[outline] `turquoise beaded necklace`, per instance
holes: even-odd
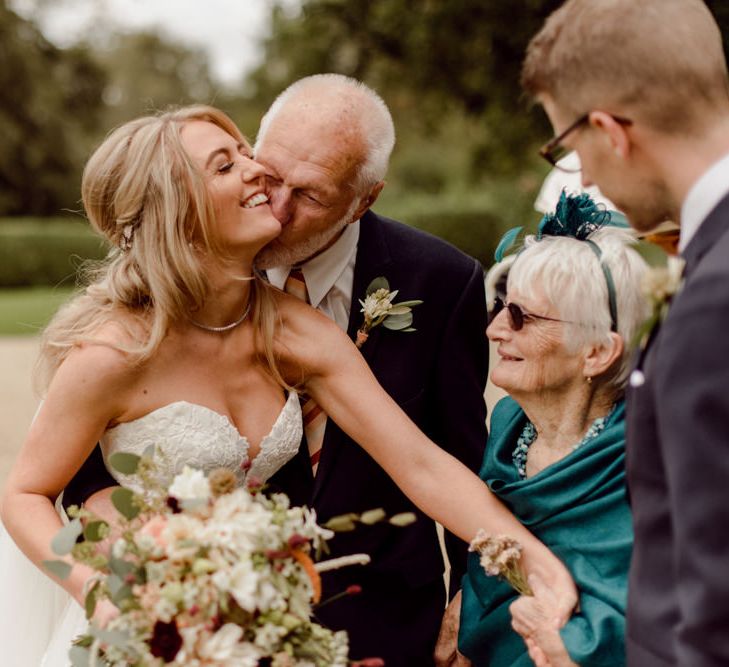
[[[517,444],[512,454],[512,459],[521,480],[526,478],[526,470],[527,456],[529,448],[537,438],[537,431],[533,424],[528,419],[517,441]],[[604,430],[610,417],[615,409],[615,405],[613,405],[607,415],[597,418],[590,426],[582,439],[571,448],[573,452],[595,438]]]

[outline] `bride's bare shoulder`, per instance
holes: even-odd
[[[126,379],[130,380],[138,375],[140,368],[138,351],[145,342],[148,330],[143,319],[120,310],[85,334],[80,336],[69,351],[59,369],[72,368],[77,372],[96,376],[100,380],[122,381]]]
[[[276,296],[278,312],[280,313],[280,325],[279,337],[283,342],[322,341],[326,341],[347,338],[346,334],[328,317],[299,299],[284,293],[278,293]]]

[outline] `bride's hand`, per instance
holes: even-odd
[[[578,604],[578,592],[571,574],[560,560],[547,550],[539,559],[532,557],[526,565],[529,584],[533,591],[539,591],[543,607],[551,615],[549,619],[555,629],[563,627],[571,617]],[[541,545],[543,550],[547,549]]]
[[[527,646],[529,655],[537,667],[577,667],[569,656],[559,633],[560,624],[555,621],[558,611],[558,597],[536,576],[529,576],[529,583],[534,594],[533,596],[522,596],[510,605],[513,629],[522,636]]]
[[[119,610],[113,603],[105,599],[97,602],[95,610],[92,619],[95,625],[101,628],[105,628],[108,624],[108,623],[119,615]]]

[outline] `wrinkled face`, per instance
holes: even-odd
[[[215,213],[214,236],[224,252],[247,257],[251,260],[260,249],[280,233],[281,227],[271,211],[264,188],[264,169],[252,159],[251,147],[245,142],[241,142],[213,123],[200,120],[186,122],[180,131],[183,146],[190,157],[203,174]]]
[[[265,169],[267,191],[273,212],[282,226],[282,233],[258,256],[256,263],[263,268],[281,265],[293,265],[309,258],[335,241],[346,225],[356,219],[354,215],[360,199],[352,186],[362,152],[352,137],[338,135],[307,124],[290,121],[283,111],[272,122],[269,129],[256,149],[256,158]]]
[[[632,227],[641,232],[649,231],[662,222],[675,216],[673,203],[668,189],[653,170],[639,159],[636,147],[632,145],[628,156],[620,156],[607,133],[586,123],[566,137],[562,144],[567,150],[574,150],[578,153],[582,167],[581,171],[583,188],[595,185],[621,211],[626,215]],[[541,102],[557,136],[576,119],[564,112],[547,96],[541,96]],[[636,130],[632,128],[622,128],[629,135]]]
[[[487,330],[488,339],[497,345],[498,362],[491,372],[491,381],[508,392],[518,401],[520,397],[533,398],[537,395],[561,394],[577,384],[583,383],[583,361],[579,352],[568,351],[563,343],[567,323],[530,317],[528,313],[550,318],[561,319],[557,310],[538,290],[533,298],[529,298],[510,288],[507,294],[507,303],[518,304],[525,314],[522,330],[514,331],[510,325],[507,309],[503,309],[490,324]]]

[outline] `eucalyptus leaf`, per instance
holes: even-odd
[[[97,521],[93,521],[87,524],[83,531],[85,540],[92,542],[97,542],[101,541],[107,537],[109,532],[109,527],[108,523],[102,520]]]
[[[367,511],[361,514],[360,518],[360,522],[366,525],[372,525],[376,523],[385,519],[386,515],[385,511],[381,508],[371,510]]]
[[[63,561],[57,560],[43,560],[42,565],[52,574],[62,580],[66,579],[70,574],[72,567],[71,565]]]
[[[366,291],[366,295],[369,295],[380,289],[385,289],[389,291],[389,283],[385,277],[381,276],[371,281]]]
[[[109,570],[115,575],[121,579],[127,578],[125,577],[136,570],[136,566],[132,563],[112,556],[109,561]]]
[[[393,317],[391,316],[398,315],[403,315],[409,313],[411,309],[407,306],[401,304],[397,304],[392,307],[388,312],[388,316]]]
[[[123,578],[115,574],[110,574],[107,578],[106,583],[110,593],[114,596],[125,584]]]
[[[396,526],[400,527],[404,527],[409,525],[415,522],[417,518],[415,514],[411,512],[406,512],[404,513],[396,514],[389,519],[389,523]]]
[[[406,306],[411,308],[422,304],[424,300],[408,300],[406,301],[400,302],[396,304],[393,305],[397,306]]]
[[[130,520],[137,516],[140,510],[134,501],[135,495],[130,489],[119,487],[114,490],[111,495],[111,500],[115,508],[126,518]]]
[[[76,518],[60,529],[51,542],[51,548],[55,554],[61,556],[69,554],[76,543],[77,539],[83,531],[83,528],[80,519]]]
[[[128,599],[133,598],[133,594],[131,586],[125,583],[122,587],[117,590],[115,594],[112,595],[111,600],[117,607],[121,607],[123,601]]]
[[[412,327],[409,327],[405,329],[400,330],[403,332],[414,332],[418,330]]]
[[[413,321],[413,314],[410,312],[402,315],[392,315],[387,317],[382,324],[386,329],[397,331],[410,327]]]
[[[109,458],[109,465],[117,471],[123,474],[131,475],[136,474],[141,457],[135,454],[124,452],[119,452],[112,454]]]
[[[90,589],[85,598],[84,602],[85,614],[88,621],[92,619],[98,599],[99,587],[100,582],[96,581]]]
[[[122,646],[126,645],[130,638],[129,633],[119,630],[112,630],[104,629],[92,624],[89,628],[89,633],[94,637],[109,645]]]
[[[90,665],[91,655],[89,649],[78,645],[73,645],[69,651],[68,657],[71,661],[72,667],[87,667]]]

